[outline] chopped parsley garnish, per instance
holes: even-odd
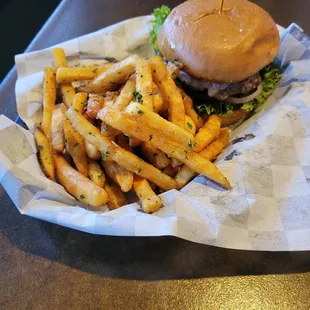
[[[142,114],[145,113],[141,110],[138,110],[137,112],[138,114]]]
[[[109,157],[107,156],[111,153],[107,151],[104,153],[102,153],[102,159],[105,159],[107,157]]]
[[[191,129],[193,128],[191,123],[187,122],[187,126]]]
[[[142,170],[139,166],[137,169],[137,173],[139,174]]]
[[[133,94],[135,98],[138,103],[143,104],[143,101],[141,93],[137,91],[136,91],[134,92],[133,93]]]
[[[38,145],[38,147],[41,151],[42,150],[45,148],[41,145]]]
[[[194,144],[192,140],[190,140],[188,146],[191,148],[195,147],[194,146]]]
[[[96,75],[98,68],[94,68],[96,69],[92,70],[92,73],[95,73]]]
[[[141,73],[140,77],[143,78],[143,75]]]
[[[85,199],[87,197],[83,194],[81,194],[80,197],[81,199]]]
[[[149,137],[149,141],[151,141],[153,137],[153,135],[150,135]]]

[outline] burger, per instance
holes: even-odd
[[[222,125],[227,126],[243,120],[265,101],[272,92],[280,78],[280,70],[270,65],[278,51],[280,41],[279,34],[276,24],[270,15],[258,5],[246,0],[224,0],[223,11],[219,12],[220,0],[189,0],[176,7],[171,11],[165,6],[154,11],[155,20],[150,39],[155,48],[167,61],[180,63],[183,67],[177,79],[186,92],[192,97],[197,112],[201,115],[217,114],[222,120]]]

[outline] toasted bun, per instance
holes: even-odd
[[[279,34],[275,23],[269,14],[254,3],[244,0],[225,0],[222,14],[218,14],[219,0],[189,0],[173,9],[158,34],[158,44],[161,53],[170,61],[178,60],[184,64],[184,71],[196,78],[222,83],[239,82],[254,74],[273,60],[278,50],[279,44]]]
[[[231,114],[216,115],[220,118],[221,122],[221,127],[225,127],[230,126],[235,123],[244,121],[249,115],[252,112],[248,112],[240,109],[241,110],[233,110]],[[208,120],[209,116],[203,116],[203,119],[205,123]]]

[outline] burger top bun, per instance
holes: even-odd
[[[218,14],[220,0],[189,0],[173,9],[160,30],[158,36],[158,44],[160,52],[170,61],[178,60],[184,64],[183,70],[195,78],[221,83],[239,82],[249,77],[271,62],[272,62],[278,50],[279,44],[279,34],[275,22],[267,12],[255,4],[245,0],[225,0],[222,15]]]

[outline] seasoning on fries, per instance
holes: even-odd
[[[55,48],[53,52],[54,68],[46,68],[44,78],[44,100],[42,129],[36,128],[35,137],[39,150],[39,157],[43,172],[52,180],[56,178],[72,196],[90,206],[99,207],[106,204],[111,211],[127,204],[126,193],[133,191],[139,198],[143,211],[147,213],[157,212],[161,208],[162,202],[158,194],[168,190],[180,188],[187,184],[197,173],[201,173],[223,187],[230,188],[229,182],[211,162],[228,143],[229,129],[220,129],[221,123],[217,116],[212,117],[204,124],[194,109],[191,99],[174,81],[180,70],[180,66],[172,64],[166,65],[162,58],[155,56],[148,59],[142,59],[136,56],[132,56],[117,63],[112,63],[96,66],[69,68],[63,49]],[[56,85],[60,90],[63,103],[56,101]],[[67,152],[70,156],[62,156],[63,152]]]

